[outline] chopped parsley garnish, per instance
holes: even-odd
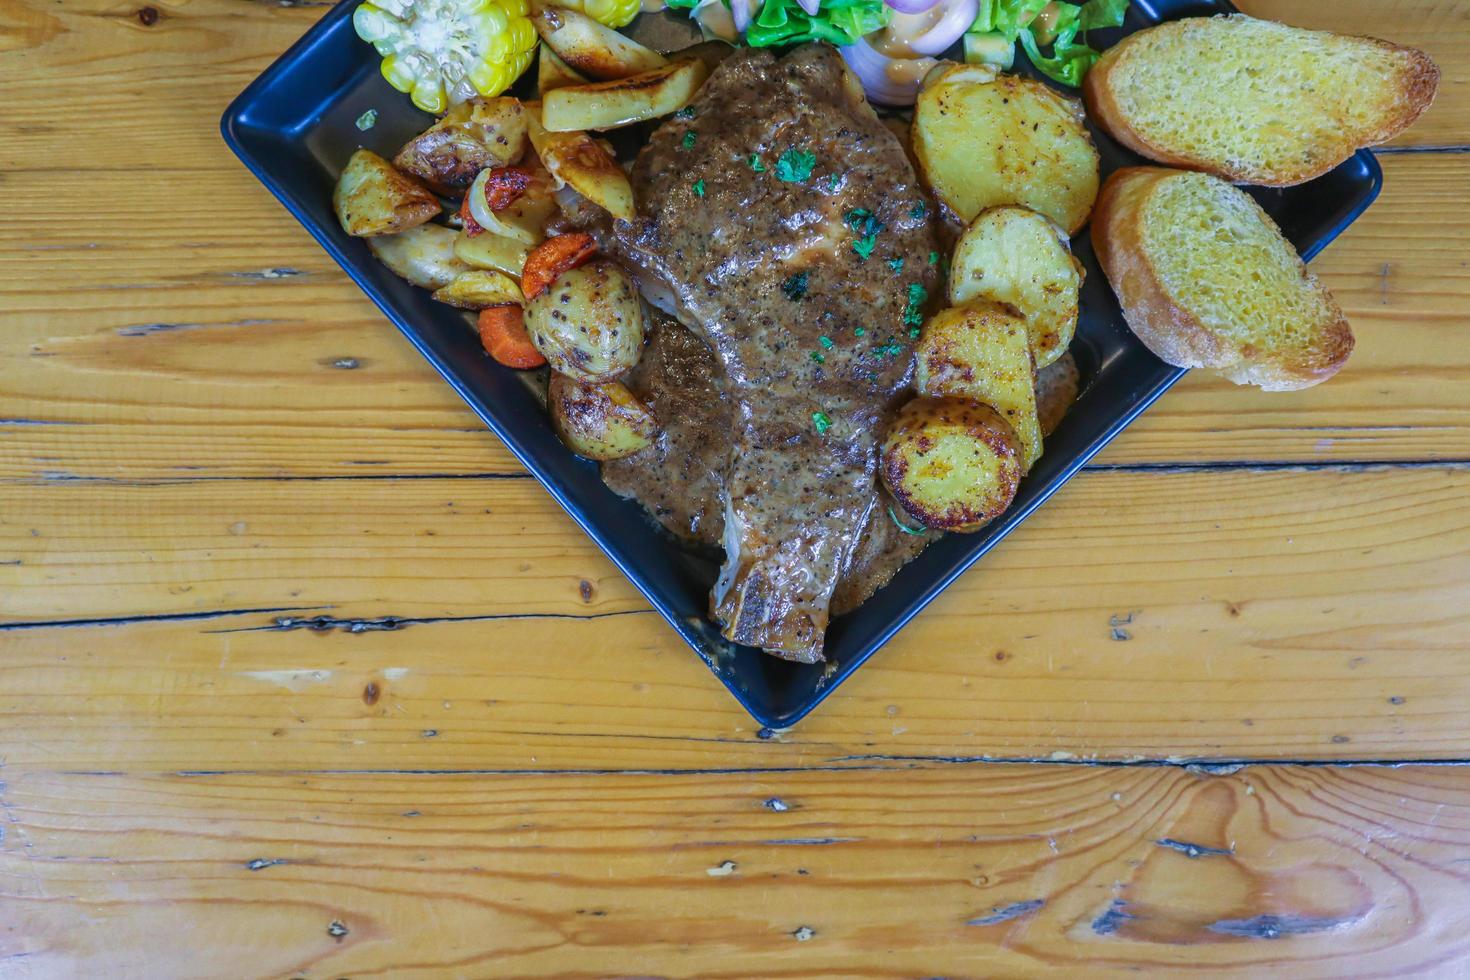
[[[921,335],[921,328],[916,326],[909,328],[908,334],[911,339],[918,339]]]
[[[888,505],[887,509],[891,520],[902,532],[912,535],[922,535],[926,533],[928,529],[925,525],[919,524],[915,527],[911,527],[903,523],[898,517],[892,505]]]
[[[866,332],[865,328],[859,326],[854,329],[855,336],[864,336]]]
[[[377,121],[378,115],[378,110],[370,108],[362,113],[355,121],[356,128],[361,131],[365,131],[374,127]]]
[[[855,232],[862,236],[851,243],[853,251],[865,260],[871,255],[876,245],[877,236],[886,226],[874,216],[873,212],[865,208],[857,208],[848,212],[844,222]]]
[[[829,350],[833,348],[834,344],[833,340],[829,337],[825,335],[821,335],[818,339],[822,347]]]
[[[927,215],[927,206],[923,201],[919,201],[913,207],[910,212],[911,216],[917,220],[923,220]]]
[[[940,256],[938,252],[930,250],[928,258],[928,262],[930,265],[934,265],[938,263]]]
[[[889,342],[874,348],[874,355],[880,358],[888,356],[895,356],[903,352],[904,345],[896,341]]]
[[[851,244],[852,249],[861,259],[865,260],[870,257],[876,245],[877,236],[875,232],[858,239],[854,240]]]
[[[687,106],[676,111],[673,115],[675,119],[686,120],[694,118],[696,114],[695,108],[691,106]]]
[[[895,274],[901,273],[904,265],[904,259],[901,257],[888,260],[888,264],[889,266]]]
[[[840,188],[842,177],[838,174],[834,173],[829,175],[828,180],[830,190],[835,191]]]
[[[692,187],[694,194],[702,199],[705,195],[706,186],[704,179],[699,179],[693,183]]]
[[[811,360],[819,364],[825,363],[825,356],[820,352],[813,351],[810,355]]]
[[[857,208],[848,212],[844,219],[846,224],[854,230],[858,230],[863,224],[867,220],[872,217],[872,212],[864,208]]]
[[[777,162],[776,175],[781,181],[799,183],[808,180],[811,176],[816,164],[816,154],[793,147],[782,153]]]
[[[819,434],[824,434],[831,427],[832,423],[831,419],[824,412],[818,411],[812,414],[812,419],[816,429]]]
[[[767,170],[758,153],[751,153],[747,161],[752,171],[759,173],[764,172]]]
[[[806,294],[808,286],[808,272],[802,271],[792,275],[783,281],[780,288],[788,299],[794,301],[800,300]]]
[[[695,144],[697,139],[697,135],[692,129],[691,131],[686,132],[682,141],[682,145],[684,149],[691,149]]]
[[[927,290],[919,283],[909,283],[907,294],[907,303],[904,310],[903,317],[904,323],[911,326],[920,326],[923,321],[922,305],[927,299]]]

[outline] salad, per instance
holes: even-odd
[[[1077,87],[1100,53],[1086,42],[1087,31],[1121,25],[1130,0],[1086,0],[1080,4],[1058,0],[665,0],[669,8],[687,10],[708,37],[759,48],[820,40],[838,47],[872,102],[892,106],[912,106],[920,84],[940,55],[962,40],[965,60],[1010,69],[1019,43],[1036,69],[1059,83]],[[529,67],[538,42],[525,0],[368,0],[354,12],[355,31],[380,52],[384,77],[423,110],[436,114],[474,97],[500,95]],[[639,13],[640,0],[567,0],[559,5],[576,10],[611,28],[625,26]],[[644,9],[662,9],[663,0],[641,0]]]

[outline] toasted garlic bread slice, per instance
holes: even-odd
[[[921,396],[961,396],[991,406],[1005,418],[1021,442],[1023,471],[1028,470],[1042,454],[1042,438],[1037,409],[1034,366],[1026,323],[1007,308],[988,302],[977,302],[969,306],[942,310],[926,323],[915,353],[915,384]]]
[[[1008,422],[991,407],[963,397],[917,398],[903,405],[883,442],[879,466],[883,483],[906,513],[932,529],[966,532],[977,530],[1004,512],[1014,498],[1022,472],[1020,444]]]
[[[415,181],[398,172],[388,161],[366,149],[356,150],[340,175],[333,194],[334,210],[341,226],[350,236],[365,237],[398,234],[423,224],[439,214],[443,209],[435,196]]]
[[[913,147],[925,182],[939,199],[968,223],[990,206],[1020,204],[1047,215],[1071,236],[1085,224],[1098,191],[1100,158],[1083,123],[1082,105],[1057,93],[1042,82],[1018,76],[1000,74],[986,65],[948,65],[934,69],[926,78],[915,105]]]
[[[546,130],[554,132],[613,129],[668,115],[685,106],[695,95],[709,73],[702,61],[691,58],[622,79],[558,87],[544,96],[541,121]]]
[[[1347,360],[1355,343],[1348,323],[1332,295],[1310,272],[1267,214],[1245,192],[1210,174],[1141,166],[1115,171],[1104,186],[1092,227],[1093,246],[1134,333],[1159,357],[1174,366],[1216,368],[1237,384],[1253,384],[1268,390],[1292,390],[1316,385],[1335,374]]]
[[[657,52],[634,41],[578,11],[553,7],[545,7],[531,13],[532,23],[544,42],[572,69],[595,79],[623,78],[663,66],[668,61]]]
[[[1325,174],[1359,149],[1386,141],[1410,126],[1432,103],[1440,74],[1424,52],[1373,39],[1300,29],[1243,15],[1184,19],[1137,32],[1107,51],[1085,77],[1084,94],[1090,116],[1120,142],[1144,156],[1166,164],[1210,172],[1237,183],[1288,186]]]
[[[1025,320],[1037,369],[1050,365],[1066,351],[1075,333],[1079,309],[1079,293],[1084,274],[1082,265],[1073,257],[1065,239],[1046,217],[1027,208],[1004,206],[983,211],[960,238],[954,253],[949,282],[949,301],[956,306],[978,299],[992,300],[1015,308]]]

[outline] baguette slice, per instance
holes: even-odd
[[[1435,96],[1440,71],[1424,52],[1375,39],[1306,30],[1241,15],[1180,20],[1137,32],[1107,51],[1085,77],[1083,92],[1090,117],[1125,146],[1146,157],[1165,164],[1212,173],[1237,183],[1287,187],[1325,174],[1361,148],[1381,143],[1401,133],[1429,107]]]
[[[1093,218],[1092,239],[1099,262],[1119,299],[1128,325],[1146,346],[1171,366],[1216,368],[1237,384],[1253,384],[1267,390],[1293,390],[1313,386],[1334,375],[1348,359],[1354,343],[1349,324],[1331,294],[1310,272],[1267,214],[1244,191],[1207,174],[1151,167],[1117,170],[1105,183]]]

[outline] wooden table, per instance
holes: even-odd
[[[1445,70],[1439,103],[1408,136],[1380,152],[1388,183],[1380,202],[1315,264],[1355,323],[1358,353],[1330,385],[1275,397],[1192,375],[794,731],[761,732],[642,599],[225,148],[215,129],[224,104],[323,12],[310,1],[0,1],[0,795],[0,976],[867,976],[1105,975],[1154,966],[1247,977],[1470,973],[1470,770],[1470,653],[1470,7],[1456,0],[1250,0],[1249,12],[1423,45]]]

